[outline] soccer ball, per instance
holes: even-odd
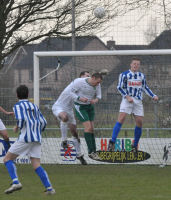
[[[98,7],[94,9],[94,13],[95,17],[99,18],[103,18],[105,15],[105,9],[102,7]]]

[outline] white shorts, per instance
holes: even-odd
[[[68,117],[68,121],[65,123],[68,123],[76,125],[76,121],[74,115],[73,109],[68,110],[58,106],[54,106],[52,110],[53,114],[56,116],[59,121],[61,121],[60,117],[59,119],[59,115],[62,111],[63,112],[67,113]]]
[[[129,103],[127,99],[125,98],[123,98],[120,105],[120,111],[118,112],[123,112],[129,114],[133,113],[134,115],[139,116],[144,116],[144,112],[143,105],[141,100],[136,100],[138,99],[133,98],[133,103]]]
[[[14,154],[23,156],[27,155],[29,157],[37,158],[41,158],[41,144],[37,142],[32,142],[28,143],[22,142],[17,140],[15,143],[13,143],[9,149],[9,153],[10,152]]]
[[[6,130],[6,128],[4,124],[0,118],[0,131],[5,130]]]

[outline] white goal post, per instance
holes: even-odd
[[[33,60],[34,66],[34,103],[39,106],[39,83],[40,75],[39,62],[39,58],[42,57],[50,57],[74,56],[105,56],[128,55],[171,55],[171,49],[164,49],[156,50],[158,49],[155,49],[151,50],[115,50],[97,51],[48,51],[34,52],[34,57],[33,55],[34,62]]]

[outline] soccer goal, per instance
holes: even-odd
[[[68,135],[69,141],[71,146],[70,151],[64,150],[61,146],[59,126],[52,113],[51,108],[64,88],[73,80],[79,77],[80,71],[88,71],[91,73],[98,72],[103,69],[107,69],[109,73],[104,77],[101,85],[102,89],[102,99],[95,107],[95,130],[97,149],[103,161],[96,161],[88,158],[87,147],[83,137],[83,127],[81,123],[77,122],[78,131],[81,138],[82,148],[85,158],[90,164],[111,164],[119,163],[124,164],[128,163],[135,164],[156,164],[171,165],[171,160],[169,157],[171,146],[171,58],[171,50],[167,49],[162,50],[121,50],[99,51],[75,51],[41,52],[34,52],[34,102],[40,107],[42,112],[47,119],[48,123],[47,129],[44,134],[42,153],[43,155],[42,162],[46,163],[73,164],[79,164],[75,156],[75,152],[70,133]],[[130,68],[130,62],[132,57],[138,57],[141,61],[140,71],[146,75],[147,84],[154,93],[158,95],[159,99],[157,103],[153,102],[151,98],[144,94],[143,102],[145,114],[143,124],[143,133],[139,145],[139,151],[135,153],[131,151],[131,146],[134,135],[134,123],[133,116],[128,116],[121,131],[117,140],[117,147],[115,152],[107,152],[107,145],[112,134],[112,130],[117,118],[121,100],[121,96],[117,90],[118,78],[120,73],[126,71]]]

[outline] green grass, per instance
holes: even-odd
[[[9,185],[10,180],[4,166],[0,164],[0,175],[1,179],[0,184],[0,199],[7,200],[36,200],[52,199],[63,200],[103,200],[105,199],[114,200],[171,200],[171,167],[159,168],[156,166],[146,166],[124,165],[90,165],[86,166],[76,165],[44,165],[44,167],[47,171],[54,187],[56,191],[56,195],[52,196],[46,196],[42,193],[44,189],[40,181],[37,176],[33,171],[30,165],[18,165],[18,174],[23,185],[23,189],[14,193],[7,195],[2,193]]]

